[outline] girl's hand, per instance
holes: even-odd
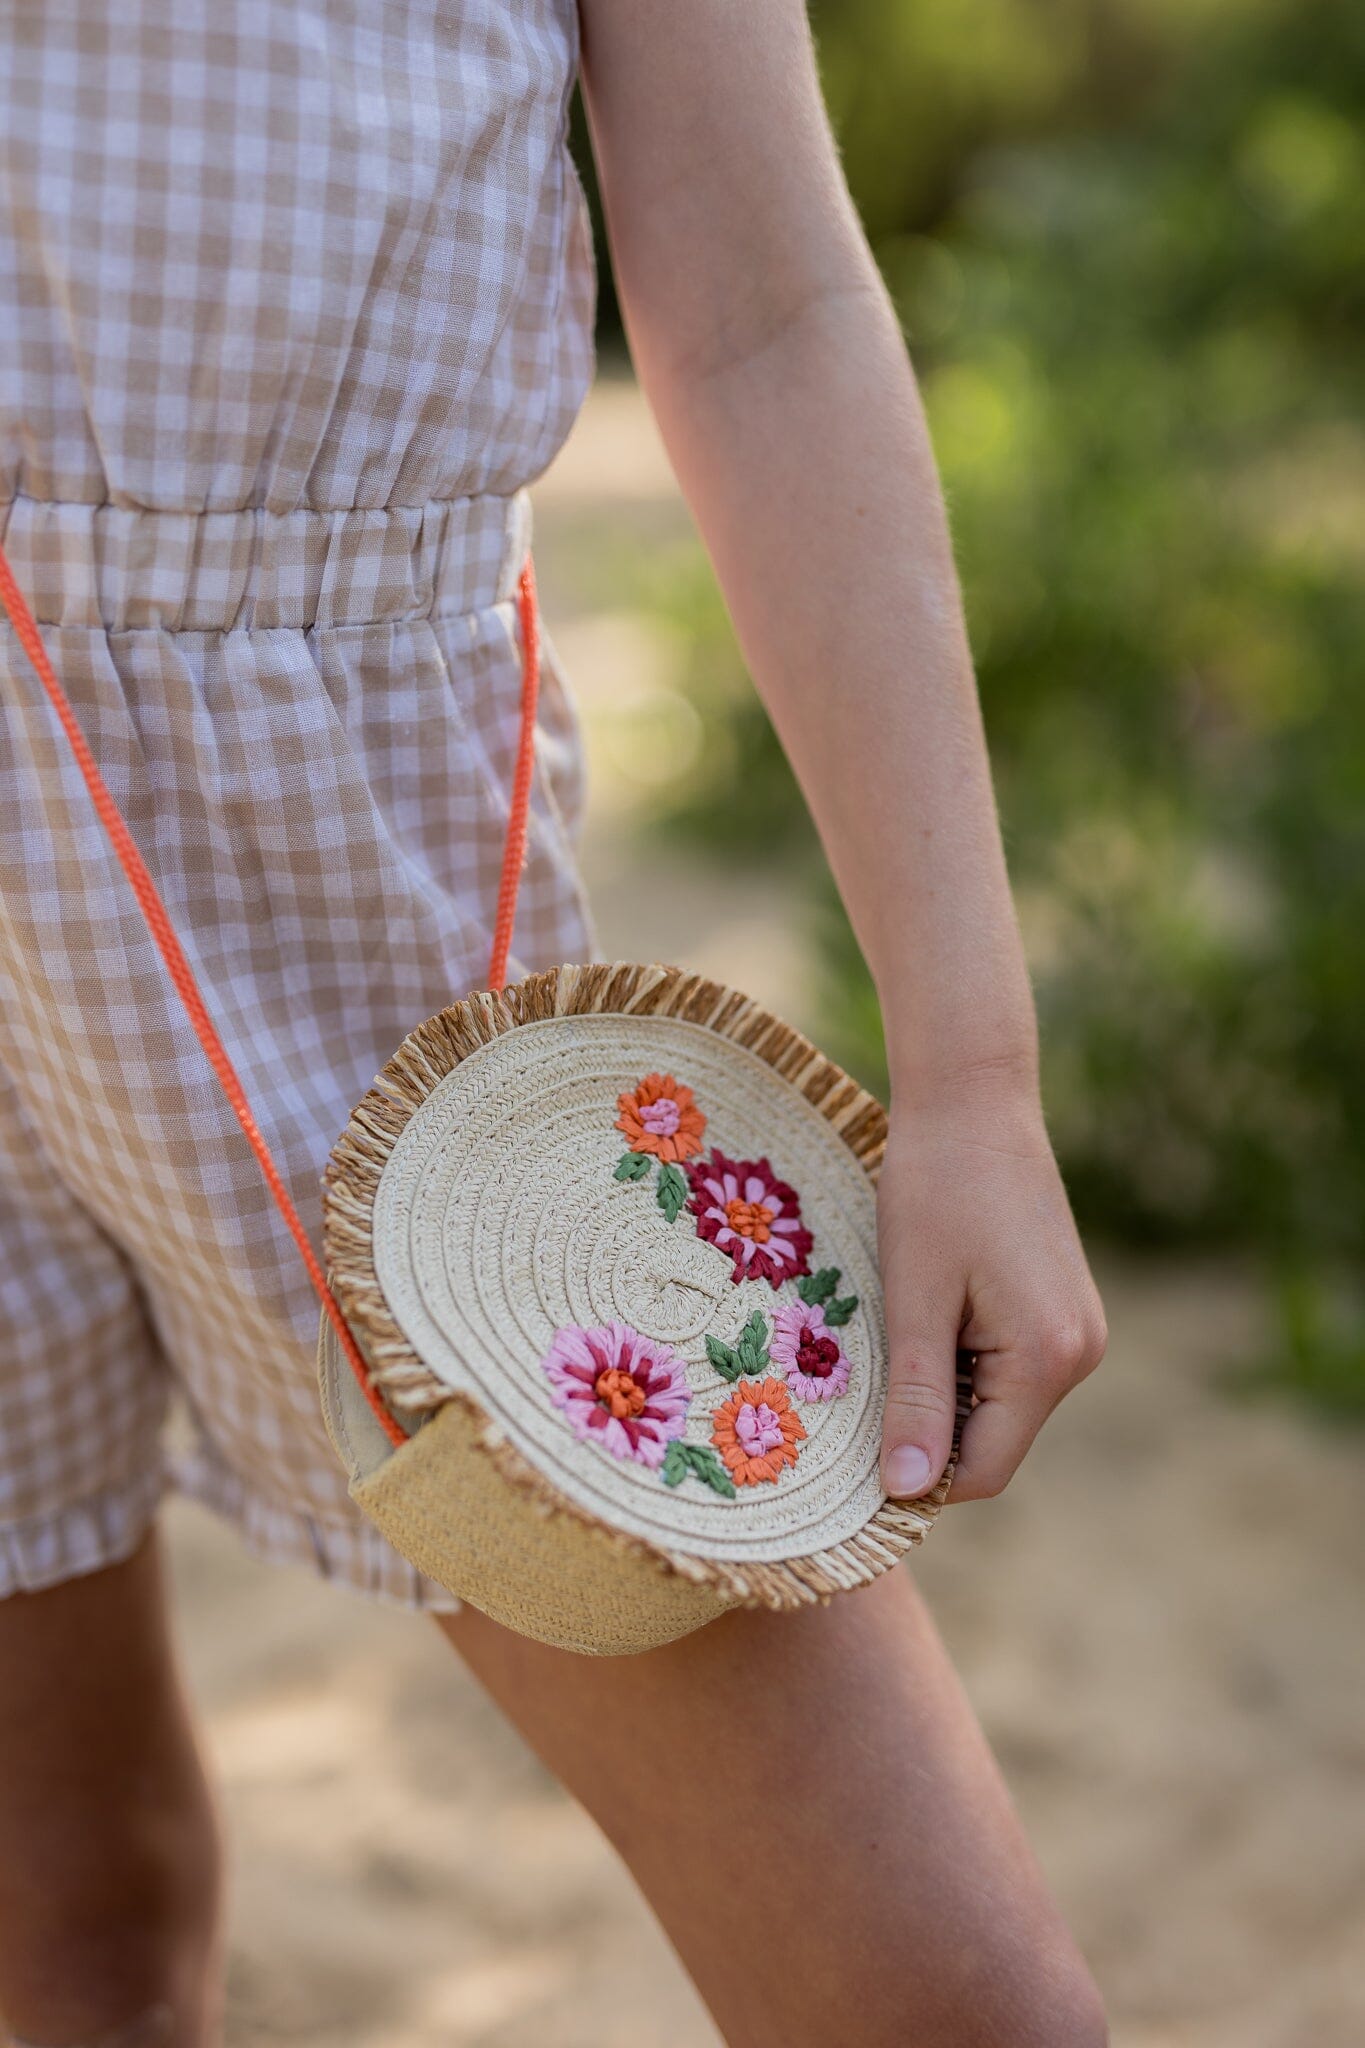
[[[950,1498],[956,1501],[994,1497],[1007,1484],[1051,1410],[1102,1359],[1107,1339],[1105,1320],[1050,1146],[1036,1092],[1024,1084],[1003,1093],[992,1085],[946,1091],[940,1101],[893,1108],[878,1197],[878,1225],[890,1344],[890,1379],[882,1455],[882,1481],[892,1497],[915,1497],[936,1485],[949,1455],[955,1409],[955,1355],[959,1347],[976,1353],[976,1406],[966,1423]]]

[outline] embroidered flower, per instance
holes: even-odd
[[[615,1127],[624,1132],[632,1152],[653,1154],[665,1163],[682,1161],[700,1152],[706,1121],[689,1087],[676,1082],[673,1076],[650,1073],[638,1083],[633,1093],[622,1093],[618,1098],[619,1115]]]
[[[682,1359],[667,1347],[647,1338],[625,1324],[615,1321],[597,1329],[568,1326],[558,1329],[542,1364],[551,1382],[553,1402],[565,1412],[579,1438],[594,1441],[617,1459],[629,1459],[656,1469],[662,1465],[668,1442],[683,1435],[690,1397]]]
[[[823,1307],[798,1300],[785,1303],[775,1311],[773,1331],[769,1346],[771,1362],[785,1367],[788,1387],[798,1398],[807,1401],[826,1401],[846,1393],[852,1364],[827,1326]]]
[[[733,1161],[714,1149],[709,1160],[686,1168],[692,1193],[689,1207],[696,1218],[698,1234],[733,1258],[733,1281],[767,1279],[775,1289],[784,1279],[807,1272],[813,1237],[801,1221],[798,1195],[792,1187],[777,1179],[768,1160]]]
[[[806,1436],[806,1430],[793,1410],[786,1386],[775,1377],[761,1381],[743,1380],[732,1397],[715,1412],[711,1440],[737,1486],[777,1480],[786,1467],[797,1463],[797,1446]]]

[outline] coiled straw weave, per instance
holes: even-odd
[[[322,1344],[326,1406],[358,1500],[403,1552],[453,1591],[527,1633],[597,1652],[645,1648],[739,1603],[788,1610],[870,1582],[927,1533],[947,1492],[952,1468],[932,1496],[911,1504],[885,1501],[876,1478],[887,1348],[877,1268],[874,1186],[887,1134],[884,1109],[803,1036],[740,993],[675,967],[617,964],[560,967],[454,1004],[413,1031],[376,1079],[335,1146],[323,1182],[328,1277],[385,1402],[414,1434],[394,1453],[338,1386],[336,1342]],[[735,1392],[708,1363],[707,1337],[732,1345],[756,1308],[771,1317],[794,1287],[733,1278],[730,1258],[699,1235],[689,1214],[665,1215],[649,1186],[614,1177],[626,1143],[616,1126],[617,1096],[654,1071],[688,1083],[707,1118],[706,1143],[737,1159],[764,1156],[796,1189],[815,1242],[811,1265],[837,1267],[859,1306],[839,1333],[853,1370],[843,1397],[800,1404],[806,1434],[796,1465],[773,1484],[743,1485],[729,1498],[697,1482],[667,1487],[654,1472],[578,1439],[555,1404],[541,1362],[557,1327],[623,1321],[684,1358],[691,1395],[687,1437],[705,1444],[715,1409]],[[374,1439],[359,1457],[356,1431],[367,1423]]]

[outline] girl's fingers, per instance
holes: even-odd
[[[1106,1334],[1097,1301],[1094,1311],[1056,1329],[1041,1341],[1034,1355],[1024,1360],[1007,1353],[978,1352],[975,1382],[977,1402],[965,1423],[950,1497],[954,1502],[995,1497],[1008,1484],[1052,1410],[1099,1362],[1105,1348]]]
[[[962,1303],[958,1295],[941,1295],[936,1299],[926,1296],[900,1308],[888,1297],[888,1315],[891,1361],[883,1431],[881,1474],[886,1493],[895,1498],[915,1498],[933,1489],[942,1473],[950,1453],[956,1409],[956,1356]]]
[[[973,1385],[978,1404],[967,1419],[951,1499],[984,1498],[999,1492],[1014,1473],[1050,1411],[1101,1359],[1107,1341],[1103,1314],[1051,1153],[961,1138],[936,1126],[900,1126],[884,1158],[878,1189],[878,1225],[890,1358],[881,1465],[882,1482],[891,1498],[916,1499],[938,1484],[950,1453],[957,1407],[956,1365],[959,1347],[976,1355]]]
[[[949,1498],[954,1502],[992,1498],[1000,1493],[1013,1475],[1057,1401],[1053,1399],[1024,1402],[1017,1397],[1009,1400],[989,1397],[979,1400],[964,1424],[961,1446]]]

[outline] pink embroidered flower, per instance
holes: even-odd
[[[665,1163],[678,1163],[701,1151],[706,1119],[695,1103],[693,1091],[670,1076],[651,1072],[638,1083],[634,1091],[619,1095],[616,1127],[624,1133],[631,1151],[653,1154]]]
[[[697,1162],[686,1169],[691,1190],[690,1209],[697,1220],[697,1234],[733,1258],[733,1281],[767,1279],[775,1289],[784,1279],[806,1273],[813,1239],[801,1220],[798,1196],[792,1187],[777,1179],[768,1160],[732,1161],[716,1149],[707,1162]]]
[[[768,1349],[772,1363],[785,1367],[787,1385],[798,1398],[807,1401],[826,1401],[846,1393],[852,1365],[833,1332],[826,1326],[824,1307],[797,1300],[785,1303],[775,1311],[773,1332]]]
[[[553,1402],[565,1412],[579,1438],[596,1442],[613,1456],[657,1468],[662,1464],[668,1442],[683,1435],[690,1397],[682,1358],[665,1346],[648,1339],[624,1323],[614,1321],[600,1328],[569,1326],[558,1329],[542,1364],[551,1382]]]

